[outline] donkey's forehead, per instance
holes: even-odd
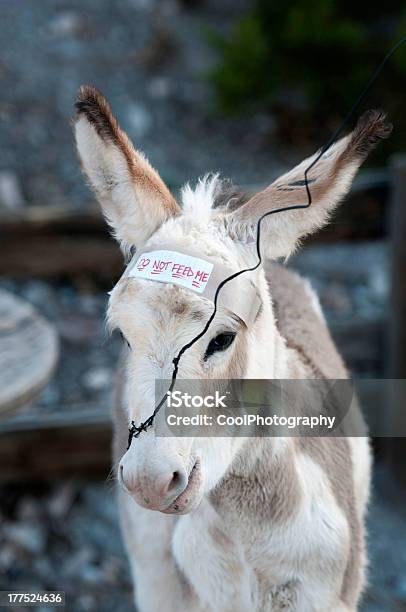
[[[152,322],[164,325],[170,320],[182,320],[186,317],[196,321],[205,320],[211,314],[212,306],[209,301],[181,287],[173,285],[146,280],[123,277],[116,285],[111,293],[108,316],[112,323],[116,325],[124,326],[136,323],[141,326]],[[151,313],[155,314],[151,318]]]
[[[165,325],[175,317],[192,320],[208,319],[213,311],[213,303],[217,293],[217,287],[222,286],[222,292],[218,297],[217,305],[219,315],[223,314],[234,321],[248,325],[255,320],[261,303],[260,293],[256,286],[256,272],[248,273],[243,277],[232,278],[243,266],[234,247],[229,245],[222,235],[213,235],[215,230],[206,226],[200,227],[198,233],[193,222],[188,228],[177,219],[164,225],[133,258],[112,294],[109,311],[109,318],[113,325],[123,326],[123,322],[134,321],[134,314],[136,310],[140,312],[139,323],[149,327],[148,317],[154,312],[153,321]],[[228,285],[221,285],[225,279],[229,279]]]

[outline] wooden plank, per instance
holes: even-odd
[[[20,215],[3,215],[0,219],[0,275],[16,278],[27,278],[34,277],[43,279],[90,277],[96,282],[111,283],[111,280],[119,277],[123,269],[123,258],[116,243],[110,236],[105,222],[97,208],[89,206],[84,213],[67,211],[58,207],[51,206],[26,209]]]
[[[107,478],[111,467],[111,423],[108,411],[98,410],[93,405],[61,414],[37,416],[34,418],[28,414],[20,419],[0,422],[0,481],[35,480],[43,480],[65,478],[85,479],[90,478]]]

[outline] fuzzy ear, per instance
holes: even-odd
[[[271,258],[286,257],[295,249],[301,238],[315,231],[326,224],[332,212],[346,194],[359,167],[380,139],[388,137],[393,127],[387,122],[384,114],[379,111],[367,111],[360,119],[353,132],[340,140],[330,148],[326,152],[309,172],[307,176],[313,204],[307,209],[281,212],[264,219],[262,226],[263,244],[263,254]],[[261,215],[268,211],[293,205],[306,204],[308,200],[305,185],[305,171],[318,154],[316,153],[289,172],[283,175],[262,191],[253,196],[247,203],[227,215],[225,221],[231,235],[240,241],[249,243],[255,239],[257,222]]]
[[[94,87],[84,86],[79,89],[76,102],[75,134],[77,149],[83,169],[89,183],[101,205],[108,222],[112,226],[115,235],[125,250],[131,247],[142,245],[166,219],[180,213],[180,208],[159,176],[142,154],[135,150],[127,136],[120,128],[106,99]]]

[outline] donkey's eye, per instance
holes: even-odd
[[[131,346],[129,342],[121,331],[120,330],[120,335],[124,343],[126,343],[129,349],[131,349]]]
[[[225,332],[220,334],[211,340],[207,348],[205,353],[204,360],[206,360],[215,353],[220,351],[224,351],[231,346],[236,336],[236,332]]]

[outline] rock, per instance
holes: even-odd
[[[128,3],[133,7],[140,10],[147,10],[149,11],[155,8],[156,0],[128,0]]]
[[[41,513],[41,509],[40,505],[35,498],[30,496],[22,497],[18,504],[17,511],[17,516],[18,520],[25,521],[33,521],[38,520]]]
[[[388,270],[383,265],[380,269],[379,267],[374,268],[373,272],[370,276],[369,281],[369,287],[375,295],[375,297],[384,302],[388,298],[390,287],[390,278],[388,274]]]
[[[104,483],[89,483],[83,493],[83,500],[86,505],[95,509],[98,517],[112,525],[117,524],[118,520],[118,509],[114,495],[111,495],[111,489]]]
[[[86,564],[82,569],[81,574],[80,572],[80,577],[82,581],[91,585],[101,584],[103,582],[104,576],[102,569],[98,566],[93,564]]]
[[[107,368],[100,367],[90,370],[84,375],[83,379],[83,383],[88,390],[92,391],[98,391],[107,387],[112,383],[113,374],[111,370]]]
[[[11,567],[15,564],[16,556],[16,552],[15,547],[9,544],[2,544],[0,551],[0,567],[1,573],[5,572]]]
[[[402,576],[397,580],[396,585],[396,592],[399,597],[402,601],[402,602],[406,602],[406,577]]]
[[[77,550],[65,560],[63,567],[63,574],[65,578],[72,578],[77,577],[82,575],[83,568],[88,565],[92,563],[95,556],[93,549],[89,546],[83,546]]]
[[[169,79],[164,77],[157,77],[151,79],[148,84],[148,91],[151,97],[157,99],[164,99],[168,97],[170,93],[171,84]]]
[[[26,204],[17,175],[10,171],[4,170],[0,172],[0,205],[9,210],[15,212],[17,212],[23,208]]]
[[[44,552],[46,541],[45,533],[43,527],[38,524],[9,524],[4,530],[4,534],[9,542],[28,553],[34,555],[38,555]]]
[[[56,323],[57,324],[57,328],[61,337],[70,343],[75,344],[86,343],[97,337],[100,327],[100,322],[95,320],[94,317],[86,316],[82,316],[76,313],[69,315],[67,314],[59,319]]]
[[[33,560],[33,567],[38,575],[49,584],[51,580],[55,581],[54,566],[50,560],[44,556],[39,557]]]
[[[56,16],[49,24],[49,31],[56,37],[74,37],[80,35],[85,28],[85,24],[81,15],[72,11],[65,11]]]
[[[348,292],[345,287],[337,283],[330,283],[325,288],[322,294],[322,298],[323,306],[336,314],[345,315],[351,313],[352,307],[351,300]]]
[[[38,280],[29,280],[25,285],[22,293],[24,298],[35,306],[44,311],[48,316],[53,316],[55,309],[55,295],[48,283]]]
[[[54,379],[43,391],[38,401],[42,406],[46,406],[52,408],[58,405],[61,401],[61,392],[57,383]]]
[[[133,103],[128,106],[127,113],[128,121],[131,127],[135,138],[138,139],[144,137],[150,130],[152,126],[153,120],[152,116],[145,106],[139,103]]]
[[[102,567],[98,565],[95,553],[92,547],[87,546],[79,549],[69,558],[67,560],[63,568],[63,574],[65,578],[78,579],[89,584],[102,584],[104,579],[104,573]]]
[[[103,561],[101,568],[103,576],[103,581],[113,584],[118,582],[120,575],[123,571],[123,563],[121,559],[117,557],[110,556]]]
[[[104,315],[105,303],[105,299],[101,300],[99,296],[91,295],[84,295],[79,298],[79,302],[78,306],[80,307],[81,312],[87,315],[95,315],[101,313]]]
[[[71,508],[76,494],[76,490],[72,482],[67,482],[56,488],[52,495],[48,501],[48,510],[50,515],[54,518],[62,518],[66,516]]]
[[[79,596],[78,601],[79,605],[79,609],[84,611],[85,612],[90,612],[96,609],[96,598],[92,595],[88,594],[84,594]]]

